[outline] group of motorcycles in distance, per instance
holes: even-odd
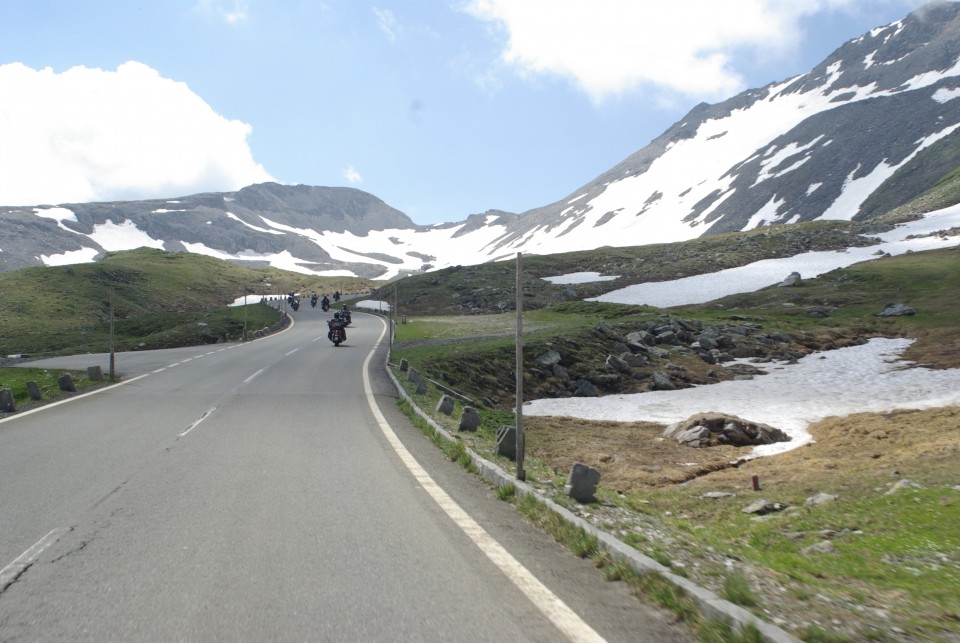
[[[351,313],[345,303],[340,310],[334,313],[333,318],[328,321],[328,339],[337,347],[346,340],[346,327],[351,324]],[[322,309],[325,313],[331,309],[331,299],[326,295],[320,298],[317,293],[313,293],[310,298],[311,307],[315,308],[319,302]],[[300,295],[291,291],[287,297],[287,302],[293,311],[298,311],[300,304]],[[339,302],[341,297],[340,292],[336,291],[333,296],[334,302]]]

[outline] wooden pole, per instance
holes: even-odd
[[[115,381],[115,344],[114,321],[114,291],[111,287],[110,294],[110,311],[109,334],[109,346],[110,350],[109,369],[111,383]]]
[[[522,423],[523,381],[522,326],[522,313],[523,309],[522,292],[522,253],[517,253],[516,268],[516,406],[515,410],[516,420],[516,479],[524,482],[526,478],[524,467],[524,440]]]

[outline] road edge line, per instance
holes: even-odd
[[[528,570],[489,534],[438,485],[400,441],[379,409],[373,395],[369,374],[369,365],[387,330],[386,322],[382,319],[383,329],[380,336],[365,360],[363,366],[364,391],[370,408],[382,433],[410,472],[437,504],[448,516],[537,608],[548,620],[572,641],[605,641],[598,633]]]

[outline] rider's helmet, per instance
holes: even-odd
[[[337,311],[334,315],[334,319],[339,319],[340,317],[340,313],[338,312]]]

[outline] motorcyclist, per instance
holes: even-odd
[[[339,328],[341,335],[341,341],[346,341],[346,325],[340,313],[338,312],[334,314],[332,319],[328,321],[328,339],[333,340],[332,335],[334,328]]]
[[[321,302],[321,306],[324,311],[327,311],[330,307],[330,301],[329,297],[325,294],[322,299]]]

